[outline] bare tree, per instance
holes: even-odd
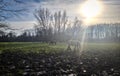
[[[63,32],[64,32],[68,24],[67,25],[68,19],[66,12],[65,10],[63,13],[60,11],[59,12],[55,12],[54,15],[54,20],[53,18],[55,29],[56,29],[58,33]]]
[[[48,40],[51,38],[48,36],[52,35],[52,31],[51,20],[51,15],[50,11],[46,8],[47,9],[41,8],[40,7],[37,11],[36,9],[34,15],[37,20],[36,29],[37,33],[36,31],[37,36],[39,33],[39,37],[40,35],[44,40]]]
[[[4,21],[7,19],[12,17],[13,19],[13,16],[20,16],[18,15],[22,14],[22,12],[26,10],[24,6],[22,5],[26,5],[24,4],[26,3],[21,0],[0,0],[0,34],[4,34],[4,32],[5,34],[4,29],[7,29],[14,30],[7,26],[7,25]]]
[[[40,8],[39,10],[35,10],[35,11],[34,15],[38,22],[37,25],[38,25],[42,28],[47,29],[50,24],[50,13],[48,9]]]
[[[9,28],[7,24],[3,23],[0,23],[0,36],[4,35],[6,33],[4,31]]]
[[[40,26],[36,28],[40,28],[38,29],[42,31],[42,33],[45,33],[43,34],[47,36],[45,37],[49,36],[49,37],[53,36],[53,38],[59,40],[59,39],[61,35],[60,33],[63,33],[65,30],[67,26],[67,22],[68,20],[66,15],[66,11],[65,11],[62,13],[61,11],[57,12],[56,12],[53,14],[52,15],[48,9],[40,8],[37,10],[36,9],[34,15],[37,20],[37,24],[35,25]]]
[[[80,20],[76,17],[74,20],[73,25],[71,29],[71,38],[68,42],[68,46],[67,49],[71,49],[71,46],[74,46],[74,51],[79,51],[80,45],[80,40],[82,37],[83,32],[82,25],[82,21]]]

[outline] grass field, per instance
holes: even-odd
[[[0,45],[0,51],[5,50],[13,50],[11,51],[17,50],[21,50],[27,52],[32,51],[33,52],[46,51],[53,51],[58,50],[56,51],[60,50],[63,50],[68,46],[62,43],[60,43],[56,45],[50,45],[46,43],[32,42],[1,42]]]
[[[110,76],[120,76],[120,53],[120,44],[118,43],[85,43],[83,52],[80,54],[76,52],[72,51],[67,51],[67,44],[63,43],[57,43],[57,45],[50,45],[46,43],[30,42],[1,42],[0,45],[0,69],[0,76],[52,76],[56,75],[61,76],[70,76],[71,74],[75,76],[98,76],[99,73],[99,76],[108,76],[108,75],[113,74]],[[103,73],[106,72],[105,74]],[[112,68],[112,72],[111,70]],[[94,75],[95,74],[97,75]]]
[[[57,51],[66,50],[67,48],[67,44],[61,43],[57,43],[57,45],[50,45],[46,43],[32,42],[0,42],[0,52],[4,50],[8,50],[8,49],[12,51],[17,50],[21,50],[27,52],[31,51],[34,52],[47,51],[51,52],[52,51]],[[85,43],[84,48],[84,50],[89,50],[90,51],[95,50],[102,51],[107,50],[108,51],[113,50],[111,51],[116,50],[120,50],[120,43]]]

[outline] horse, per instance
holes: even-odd
[[[68,42],[68,46],[67,50],[72,50],[71,47],[72,46],[74,46],[74,51],[79,51],[80,49],[80,41],[78,40],[69,40]]]
[[[56,45],[56,41],[49,41],[49,45]]]

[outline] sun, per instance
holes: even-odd
[[[88,19],[98,16],[101,12],[102,8],[100,2],[97,0],[88,0],[84,3],[83,4],[81,7],[80,12],[84,18],[85,17],[87,19]]]

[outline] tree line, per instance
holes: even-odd
[[[75,18],[72,22],[69,17],[67,15],[66,11],[60,11],[53,13],[50,12],[49,9],[41,8],[37,10],[35,10],[34,15],[37,21],[33,29],[35,31],[25,31],[20,35],[18,36],[14,33],[16,32],[9,32],[7,33],[3,31],[6,29],[11,29],[5,24],[0,23],[0,41],[3,42],[10,42],[14,41],[27,42],[66,42],[70,40],[77,40],[81,41],[84,33],[86,30],[85,36],[85,40],[88,41],[120,41],[120,23],[113,23],[99,24],[93,25],[86,27],[84,26],[83,22],[76,17]],[[2,27],[3,26],[5,27]]]

